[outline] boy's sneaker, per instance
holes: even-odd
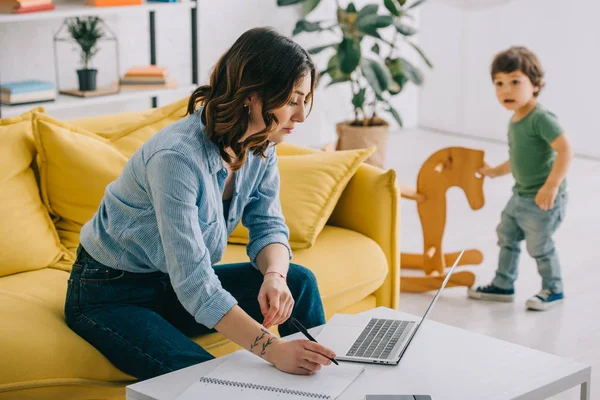
[[[563,293],[555,293],[548,289],[542,289],[538,294],[532,297],[526,301],[526,305],[528,309],[540,311],[544,311],[557,305],[562,303],[564,297]]]
[[[489,285],[476,287],[470,287],[468,290],[468,297],[473,299],[482,300],[496,301],[501,302],[512,302],[514,299],[514,289],[507,290],[495,286],[491,284]]]

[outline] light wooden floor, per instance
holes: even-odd
[[[537,272],[535,261],[529,256],[523,246],[516,291],[516,302],[507,304],[474,301],[467,298],[465,288],[450,288],[445,290],[430,316],[434,320],[592,365],[592,398],[600,397],[600,326],[600,265],[597,252],[600,247],[600,162],[575,158],[569,173],[569,202],[565,221],[555,236],[562,267],[566,298],[564,304],[548,312],[525,311],[525,300],[540,290],[541,280]],[[485,260],[479,267],[465,267],[477,273],[477,283],[489,283],[495,273],[498,253],[495,230],[500,214],[511,193],[512,177],[486,179],[484,186],[486,201],[484,208],[475,212],[470,209],[463,192],[455,187],[448,191],[448,217],[443,245],[445,252],[471,248],[481,249]],[[420,165],[436,150],[451,146],[463,146],[482,149],[486,152],[486,159],[494,166],[508,159],[507,145],[453,136],[421,130],[394,133],[390,137],[386,164],[397,171],[399,182],[414,185]],[[422,233],[415,203],[403,199],[401,205],[401,248],[405,251],[422,251]],[[401,293],[400,310],[422,316],[435,292],[421,294]],[[553,400],[579,399],[578,388],[556,396]]]

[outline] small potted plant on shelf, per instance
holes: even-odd
[[[104,37],[104,33],[101,27],[102,19],[95,16],[89,16],[87,17],[74,17],[70,18],[66,21],[68,30],[72,38],[79,46],[76,50],[80,51],[80,57],[82,68],[77,70],[79,86],[79,91],[91,91],[96,90],[96,85],[97,69],[90,68],[92,58],[97,54],[98,50],[97,45],[99,40]]]
[[[279,7],[300,3],[304,4],[305,16],[297,22],[292,35],[328,31],[336,33],[336,38],[330,42],[308,50],[312,54],[334,50],[325,69],[320,74],[321,82],[327,82],[328,86],[341,83],[348,83],[352,91],[352,107],[354,111],[354,120],[337,123],[338,142],[337,149],[347,149],[377,146],[377,151],[366,162],[382,167],[388,135],[388,123],[377,115],[382,111],[388,113],[402,126],[401,116],[391,104],[391,99],[402,92],[408,83],[422,85],[423,75],[420,69],[400,54],[400,46],[407,46],[417,53],[431,69],[432,65],[423,52],[410,37],[417,33],[412,12],[426,0],[387,0],[381,1],[385,7],[384,13],[379,13],[379,4],[366,4],[359,11],[351,1],[345,6],[336,0],[336,13],[331,20],[312,21],[305,18],[319,4],[321,0],[276,0]],[[393,31],[393,38],[387,38]]]

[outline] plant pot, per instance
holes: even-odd
[[[78,69],[77,72],[78,76],[79,88],[80,91],[91,91],[96,90],[96,83],[97,69]]]
[[[339,123],[336,126],[338,137],[337,150],[347,150],[367,148],[375,145],[377,149],[365,162],[380,168],[383,168],[388,139],[389,127],[385,121],[381,120],[382,125],[370,126],[355,126],[351,125],[352,120]]]

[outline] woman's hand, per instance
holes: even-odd
[[[335,353],[331,350],[318,343],[303,339],[289,341],[285,340],[276,340],[271,346],[265,358],[280,370],[289,373],[303,375],[309,375],[314,373],[319,370],[322,366],[328,366],[332,362],[326,357],[335,358]]]
[[[264,280],[259,292],[258,299],[261,311],[264,317],[263,325],[267,328],[283,323],[290,317],[294,304],[294,300],[290,291],[284,278],[274,273],[265,275]]]
[[[550,185],[544,184],[538,191],[535,198],[535,202],[539,208],[545,211],[549,210],[553,208],[556,197],[558,193],[558,187]]]

